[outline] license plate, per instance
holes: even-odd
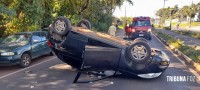
[[[144,34],[139,34],[139,36],[144,36]]]

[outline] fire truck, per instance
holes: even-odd
[[[134,39],[140,37],[145,38],[151,40],[151,26],[150,17],[145,17],[141,16],[139,17],[135,17],[132,19],[132,23],[128,26],[126,24],[125,28],[126,36],[128,36],[129,39]]]

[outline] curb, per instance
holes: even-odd
[[[167,43],[164,39],[160,37],[155,33],[153,32],[154,35],[159,39],[160,39],[161,43],[162,41],[164,45],[170,48],[173,52],[175,54],[183,58],[185,60],[183,61],[187,63],[196,69],[198,73],[199,71],[200,73],[200,64],[195,62],[190,58],[177,49],[173,48],[175,47]],[[186,63],[186,65],[187,65],[187,64]]]

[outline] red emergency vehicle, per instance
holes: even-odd
[[[125,30],[126,34],[129,38],[130,39],[134,39],[138,37],[141,37],[151,40],[151,26],[150,17],[145,17],[142,16],[138,17],[134,17],[131,24],[129,26],[125,26]]]

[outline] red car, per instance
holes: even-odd
[[[134,17],[131,24],[127,27],[127,26],[125,27],[126,35],[128,35],[129,39],[134,39],[138,37],[141,37],[151,40],[151,28],[150,17],[145,17],[139,16],[141,17]]]

